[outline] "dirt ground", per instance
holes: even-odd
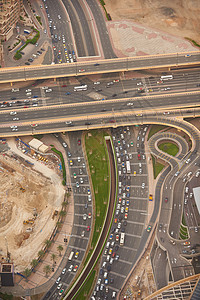
[[[198,0],[154,0],[123,0],[123,6],[121,0],[105,0],[107,12],[111,15],[113,21],[130,20],[141,24],[145,26],[149,26],[158,30],[164,31],[167,33],[179,36],[184,38],[187,37],[194,39],[196,42],[200,43],[200,1]]]
[[[23,162],[22,158],[11,151],[7,151],[6,154],[0,154],[0,180],[1,184],[0,197],[0,257],[5,259],[8,251],[10,254],[11,261],[13,261],[15,266],[15,272],[22,272],[26,267],[30,267],[30,263],[33,258],[37,258],[37,254],[44,244],[45,239],[48,239],[54,227],[57,220],[56,217],[53,221],[52,216],[56,208],[56,199],[58,195],[56,187],[48,177],[43,176],[42,172],[38,172],[30,166]],[[24,224],[25,219],[30,221]]]

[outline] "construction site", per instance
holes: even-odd
[[[30,267],[30,262],[37,257],[38,253],[44,245],[44,241],[49,238],[57,222],[57,218],[53,218],[55,211],[59,209],[63,199],[64,193],[64,189],[61,183],[60,177],[56,168],[54,168],[55,159],[48,158],[50,168],[38,157],[36,163],[32,163],[24,158],[23,150],[16,147],[14,140],[9,146],[8,151],[2,151],[2,142],[0,152],[0,179],[1,183],[0,196],[0,262],[10,262],[14,264],[15,272],[23,272],[26,268]],[[15,145],[18,153],[12,151]]]

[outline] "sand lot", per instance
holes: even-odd
[[[43,176],[42,172],[39,172],[31,167],[25,165],[21,159],[21,157],[9,151],[8,154],[0,155],[0,180],[1,184],[0,197],[0,255],[5,258],[8,250],[11,258],[15,265],[15,271],[19,271],[22,272],[25,268],[30,266],[30,262],[33,258],[37,258],[37,254],[44,244],[44,240],[49,238],[57,220],[56,217],[53,221],[52,216],[59,203],[57,201],[59,194],[63,194],[63,188],[53,184],[50,178]],[[25,220],[29,220],[27,224],[23,224]],[[42,168],[47,168],[47,165]]]

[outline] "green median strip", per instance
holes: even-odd
[[[116,192],[115,202],[115,206],[113,210],[113,214],[109,229],[106,238],[99,254],[93,267],[79,290],[73,299],[80,300],[78,299],[84,300],[88,299],[88,295],[90,294],[90,291],[93,286],[90,280],[92,275],[94,271],[94,267],[95,267],[98,261],[101,256],[103,250],[108,236],[109,234],[112,223],[114,216],[115,207],[116,207],[117,194]],[[104,144],[104,151],[106,152],[107,156],[107,167],[109,173],[110,168],[110,164],[109,162],[107,150],[104,138],[106,136],[108,136],[107,131],[106,133],[101,135],[100,145]],[[94,146],[98,148],[98,144],[94,144],[95,140],[91,141],[89,145],[87,144],[87,146],[86,153],[90,153],[91,156],[91,152],[89,152],[89,149],[93,149],[93,148],[89,148],[89,146],[92,147]],[[89,132],[89,135],[92,134],[96,135],[96,140],[98,137],[96,132],[96,130]],[[116,157],[114,157],[115,161],[115,167],[117,171],[117,166]],[[103,180],[109,183],[109,188],[110,190],[110,179],[108,180]],[[102,223],[101,225],[102,227],[105,220],[105,215],[103,220],[102,218]],[[107,200],[109,200],[108,194],[110,196],[110,192],[109,191],[107,195]],[[93,166],[93,164],[89,165],[91,171],[91,166]],[[116,177],[116,184],[118,180],[118,177]],[[96,240],[97,243],[96,237],[91,241]],[[88,261],[89,257],[88,257],[87,256],[86,261]],[[92,161],[88,159],[88,163],[90,161],[91,164],[91,162]],[[96,202],[96,194],[95,196],[95,204]],[[94,160],[93,163],[96,163],[96,160]],[[89,256],[92,254],[92,250],[89,255]],[[88,290],[89,285],[90,286],[90,290]],[[92,174],[90,172],[91,176],[92,178]],[[96,245],[95,243],[94,247],[94,249]]]

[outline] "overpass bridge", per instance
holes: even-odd
[[[3,68],[0,69],[0,83],[12,83],[16,82],[43,79],[86,75],[108,73],[115,72],[119,72],[132,71],[163,68],[167,68],[170,70],[171,68],[192,67],[199,66],[200,62],[200,52],[198,51],[187,53],[181,53],[167,54],[147,56],[133,57],[110,59],[98,60],[83,62],[79,62],[67,64],[41,65],[36,65],[19,67]]]

